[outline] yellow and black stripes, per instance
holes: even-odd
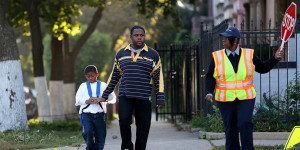
[[[131,98],[135,98],[143,100],[151,100],[152,90],[152,79],[156,88],[157,104],[165,104],[164,87],[162,70],[160,58],[157,52],[151,48],[145,45],[143,49],[138,54],[132,55],[130,49],[129,51],[130,46],[128,45],[127,47],[120,50],[117,55],[115,61],[114,67],[110,77],[107,83],[107,86],[104,92],[102,97],[106,98],[110,92],[111,93],[116,85],[121,78],[121,83],[119,87],[119,96],[125,96]]]

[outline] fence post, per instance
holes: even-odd
[[[158,109],[159,108],[155,107],[156,121],[158,121]],[[156,42],[154,45],[154,49],[157,50],[158,50],[158,47]],[[152,91],[155,93],[151,95],[155,95],[155,104],[157,101],[156,96],[156,92],[152,90]],[[154,84],[153,85],[154,87]]]
[[[174,106],[174,80],[173,71],[174,73],[173,64],[173,55],[174,57],[173,50],[173,44],[170,44],[170,78],[171,76],[170,82],[171,80],[170,84],[171,88],[170,94],[171,98],[170,96],[171,100],[170,98],[171,110],[171,119],[174,123],[176,118],[176,116],[174,120],[174,108],[173,110]]]
[[[185,58],[185,62],[186,66],[185,70],[186,82],[185,80],[186,86],[185,90],[186,92],[186,120],[189,121],[191,120],[191,64],[191,55],[189,43],[190,42],[188,36],[186,36],[185,39],[184,46]]]
[[[197,55],[197,109],[199,110],[196,110],[201,112],[199,113],[201,113],[203,106],[202,98],[204,94],[203,89],[204,89],[203,85],[201,88],[201,84],[203,81],[202,77],[203,71],[203,60],[199,60],[204,56],[201,57],[201,53],[203,55],[203,37],[204,32],[203,27],[203,22],[201,22],[200,27],[200,38],[197,42],[196,53],[197,53],[196,57]],[[204,57],[206,57],[205,55]]]

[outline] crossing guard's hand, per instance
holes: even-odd
[[[163,108],[165,106],[162,104],[160,104],[155,106],[158,108]]]
[[[275,54],[275,58],[279,60],[284,56],[284,49],[283,47],[281,51],[281,47],[279,47]]]

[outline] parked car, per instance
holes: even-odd
[[[29,121],[29,119],[38,117],[38,108],[36,98],[36,92],[35,90],[28,87],[24,86],[25,101],[26,107],[27,118]]]

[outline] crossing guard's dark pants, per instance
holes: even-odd
[[[134,110],[135,119],[136,125],[136,135],[135,150],[144,150],[146,149],[147,141],[151,123],[151,101],[145,100],[133,99],[122,96],[120,97],[119,98],[119,121],[121,136],[122,140],[121,149],[128,149],[133,150],[133,144],[131,140],[131,129],[133,110]]]
[[[255,97],[254,99],[248,100],[240,100],[236,99],[235,101],[231,102],[217,102],[218,106],[220,110],[225,127],[226,142],[225,146],[227,150],[240,150],[239,137],[239,131],[240,131],[242,150],[252,150],[254,149],[253,144],[253,129],[252,116],[254,108],[255,101]]]

